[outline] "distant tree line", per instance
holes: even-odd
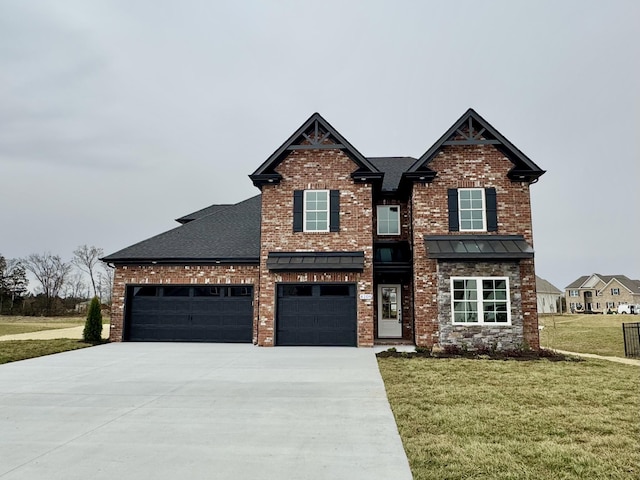
[[[88,307],[90,298],[98,297],[101,303],[110,306],[113,281],[113,270],[98,260],[104,253],[102,248],[93,246],[81,245],[74,251],[71,261],[66,262],[58,255],[47,252],[39,254],[31,254],[24,258],[7,260],[0,253],[0,314],[35,316],[67,315],[74,312],[83,313],[84,308]],[[35,280],[35,285],[29,293],[29,272]]]

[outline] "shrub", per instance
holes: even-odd
[[[100,300],[95,296],[90,303],[83,333],[83,339],[87,342],[101,342],[102,324],[102,318]]]

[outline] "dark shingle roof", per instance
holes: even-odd
[[[368,159],[376,168],[384,173],[382,188],[383,191],[393,191],[397,190],[403,173],[408,170],[410,166],[417,161],[415,158],[409,157],[370,157]]]
[[[210,214],[214,213],[233,205],[231,204],[215,204],[197,211],[186,215],[175,220],[183,225],[184,224]]]
[[[132,262],[145,261],[168,262],[229,261],[233,263],[244,262],[257,263],[259,258],[260,234],[261,196],[259,195],[239,203],[198,218],[178,227],[133,245],[103,258],[104,262]]]

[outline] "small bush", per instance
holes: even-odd
[[[102,324],[102,318],[100,300],[95,296],[90,303],[83,333],[83,338],[85,342],[101,342]]]

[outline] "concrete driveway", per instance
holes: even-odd
[[[8,364],[0,365],[0,480],[47,479],[174,479],[411,479],[411,475],[372,350],[349,348],[260,348],[249,345],[210,344],[116,343]]]

